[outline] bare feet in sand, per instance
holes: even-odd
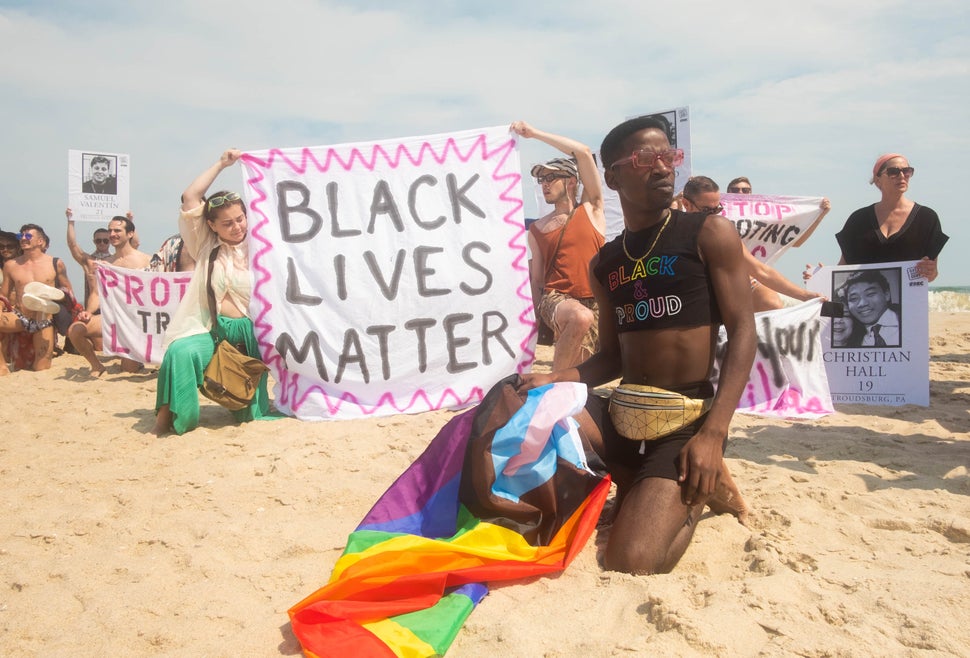
[[[741,495],[727,468],[727,463],[722,461],[721,471],[718,486],[707,502],[708,507],[716,514],[730,513],[737,517],[738,521],[743,525],[747,526],[750,510]]]
[[[173,417],[168,404],[162,406],[157,410],[155,423],[150,433],[157,437],[161,437],[170,433],[173,431]]]

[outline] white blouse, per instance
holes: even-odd
[[[196,264],[192,279],[180,304],[166,331],[163,343],[165,347],[180,338],[211,332],[211,318],[207,294],[207,277],[210,254],[216,246],[220,246],[213,269],[213,288],[216,297],[217,311],[227,296],[240,311],[248,314],[252,288],[252,276],[249,267],[248,235],[239,245],[230,245],[221,241],[203,218],[203,205],[180,213],[179,226],[185,249],[195,259]]]

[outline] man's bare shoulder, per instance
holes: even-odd
[[[735,225],[728,219],[719,215],[708,215],[702,224],[698,233],[698,247],[702,259],[706,260],[710,257],[716,258],[725,255],[736,255],[738,259],[742,259],[743,247]]]

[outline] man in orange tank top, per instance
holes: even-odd
[[[545,201],[553,206],[553,210],[533,223],[529,228],[530,276],[536,315],[555,331],[553,370],[576,366],[598,350],[598,311],[589,280],[589,262],[604,243],[606,226],[602,188],[596,164],[589,147],[574,140],[535,129],[525,122],[517,121],[509,129],[522,137],[538,139],[572,158],[557,158],[533,167],[531,173],[542,187]],[[582,196],[577,202],[577,189],[582,182]]]

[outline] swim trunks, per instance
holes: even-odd
[[[582,338],[582,348],[590,355],[594,354],[599,350],[598,337],[598,330],[599,314],[598,307],[593,297],[585,298],[574,298],[561,292],[553,290],[546,290],[540,299],[537,310],[542,319],[554,332],[554,340],[558,340],[561,330],[555,319],[557,306],[567,299],[572,299],[593,311],[594,319],[589,329]]]
[[[17,316],[23,328],[24,332],[31,334],[37,333],[53,325],[52,319],[48,318],[42,321],[38,321],[25,316],[17,309],[12,310]]]

